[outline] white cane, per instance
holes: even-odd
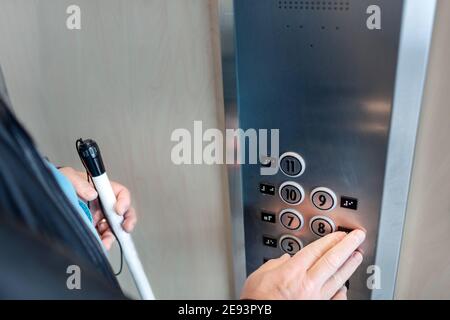
[[[106,172],[101,155],[100,150],[96,142],[92,140],[85,140],[79,139],[77,142],[77,149],[82,162],[91,177],[100,199],[105,217],[108,223],[115,235],[122,249],[123,255],[140,295],[143,300],[154,300],[155,298],[132,239],[131,235],[122,229],[123,217],[117,214],[115,211],[116,198]]]

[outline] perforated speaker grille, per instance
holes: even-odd
[[[278,0],[277,3],[279,9],[284,10],[304,10],[317,11],[321,10],[328,11],[326,10],[341,11],[346,11],[350,10],[350,1],[292,1],[286,0],[280,1]]]

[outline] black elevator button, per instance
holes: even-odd
[[[271,195],[275,195],[275,186],[269,184],[261,183],[260,182],[259,189],[262,194]]]
[[[265,246],[274,247],[272,248],[277,248],[277,239],[267,236],[263,236],[263,243]]]

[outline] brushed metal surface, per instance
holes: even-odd
[[[262,237],[266,235],[278,238],[290,234],[300,238],[305,245],[317,239],[306,227],[297,232],[288,230],[278,223],[272,224],[261,221],[261,210],[278,213],[289,207],[277,196],[260,195],[258,188],[260,182],[271,183],[278,188],[284,182],[290,180],[297,182],[306,190],[306,200],[294,208],[304,216],[307,225],[314,216],[327,215],[336,225],[351,229],[359,227],[367,230],[368,236],[363,248],[365,255],[364,264],[350,281],[349,298],[366,299],[372,296],[366,285],[366,268],[375,263],[375,251],[382,199],[389,132],[396,77],[398,50],[403,10],[403,0],[345,1],[342,10],[309,8],[300,9],[300,1],[285,1],[263,0],[234,1],[235,27],[235,51],[237,92],[235,96],[238,105],[235,122],[244,130],[249,128],[280,129],[280,152],[298,152],[306,161],[306,172],[298,178],[288,178],[280,172],[276,176],[260,178],[258,165],[241,165],[242,200],[244,215],[246,264],[247,273],[251,273],[263,263],[263,259],[279,257],[282,250],[263,246]],[[358,199],[358,211],[338,207],[324,214],[309,202],[310,192],[317,187],[328,187],[339,196],[349,196]],[[369,30],[366,26],[367,8],[374,3],[382,8],[382,30]],[[228,106],[233,99],[229,81],[224,84],[229,93]],[[228,63],[231,51],[225,51]],[[395,199],[403,203],[407,199]]]
[[[394,297],[402,238],[409,193],[418,126],[421,109],[427,70],[436,9],[436,1],[406,0],[404,9],[397,74],[394,105],[390,131],[388,154],[385,177],[381,216],[377,244],[376,265],[381,269],[381,288],[372,291],[372,299],[385,299]]]
[[[220,37],[223,90],[225,114],[225,127],[231,129],[237,129],[239,126],[237,104],[237,84],[235,54],[234,4],[232,0],[219,0]],[[244,226],[241,175],[241,171],[239,166],[227,166],[229,190],[231,220],[232,228],[232,240],[234,283],[234,292],[235,298],[238,298],[246,278]],[[238,146],[237,145],[227,145],[227,152],[231,150],[233,154]]]
[[[449,35],[450,25],[450,1],[444,0],[437,0],[436,15],[430,54],[426,88],[424,92],[424,96],[411,181],[411,186],[402,242],[402,246],[396,286],[395,299],[450,299],[450,268],[448,248],[450,241],[450,199],[449,195],[450,187],[450,127],[448,123],[450,116],[450,92],[448,84],[450,83],[450,39]]]

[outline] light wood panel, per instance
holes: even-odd
[[[160,298],[229,298],[232,293],[227,187],[224,168],[219,166],[176,166],[171,163],[170,154],[173,144],[169,138],[175,128],[193,128],[193,120],[202,120],[204,128],[215,127],[223,128],[223,107],[221,103],[220,79],[213,53],[218,53],[216,15],[211,15],[211,2],[203,0],[76,0],[82,11],[82,31],[68,31],[65,25],[67,6],[75,2],[64,0],[1,0],[0,5],[0,58],[16,112],[30,130],[43,152],[55,163],[80,167],[74,146],[77,137],[93,137],[100,143],[111,178],[122,182],[131,189],[140,220],[134,236],[156,294]],[[126,272],[120,278],[125,290],[135,295],[129,276]],[[118,266],[116,250],[112,255],[113,265]]]
[[[80,167],[74,148],[74,141],[79,136],[96,138],[101,145],[111,176],[130,187],[140,216],[135,238],[156,293],[161,298],[229,298],[232,293],[232,283],[226,179],[224,168],[201,166],[177,167],[170,163],[170,135],[173,129],[183,127],[191,128],[194,120],[204,120],[204,127],[223,127],[219,48],[215,1],[193,0],[76,0],[82,9],[82,31],[70,31],[65,28],[65,8],[74,1],[58,0],[0,0],[0,60],[17,113],[36,139],[42,151],[56,163]],[[450,168],[449,119],[450,45],[448,34],[450,17],[450,2],[440,0],[414,169],[397,286],[397,298],[450,298],[450,257],[448,250],[450,223]],[[126,271],[120,278],[126,291],[136,294]],[[112,255],[113,265],[118,266],[117,250]]]
[[[450,92],[449,88],[450,78],[450,39],[449,35],[450,25],[450,2],[445,0],[439,0],[427,82],[418,139],[404,235],[398,276],[396,297],[400,299],[450,299],[450,252],[448,247],[450,242],[450,127],[449,123],[450,117]]]

